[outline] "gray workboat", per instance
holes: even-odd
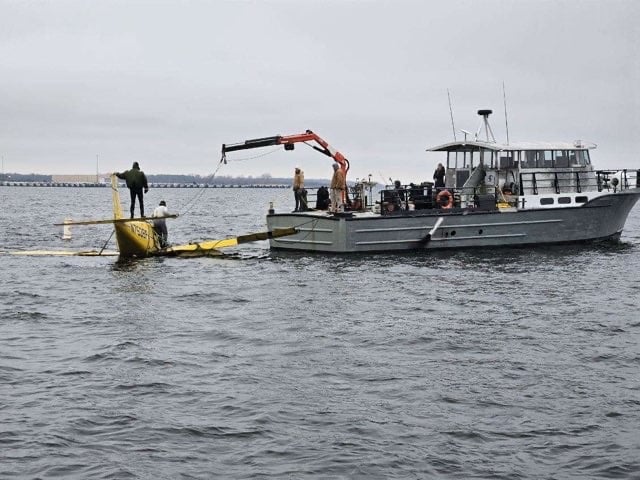
[[[298,234],[270,239],[270,247],[277,249],[343,253],[510,246],[529,246],[619,240],[629,213],[640,197],[640,170],[596,170],[592,164],[591,151],[597,146],[579,141],[568,143],[520,143],[500,144],[495,141],[488,122],[490,110],[480,110],[486,135],[485,141],[478,139],[480,128],[473,139],[448,143],[427,150],[442,153],[445,169],[444,186],[436,186],[431,182],[388,186],[374,193],[372,181],[358,181],[349,187],[343,211],[335,212],[316,208],[303,211],[281,213],[270,209],[267,218],[268,230],[296,227]],[[223,147],[223,152],[261,146],[282,144],[291,151],[294,141],[316,140],[322,147],[313,147],[333,158],[348,171],[349,161],[310,131],[306,131],[310,137],[300,140],[301,136],[263,138]]]

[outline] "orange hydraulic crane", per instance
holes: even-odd
[[[345,178],[349,168],[349,161],[338,151],[329,145],[326,141],[310,130],[306,130],[305,133],[295,135],[266,137],[248,140],[240,143],[232,144],[222,144],[222,159],[226,164],[226,152],[276,145],[284,145],[284,150],[293,150],[295,143],[303,142],[318,151],[332,158],[338,163],[345,174]],[[308,143],[313,141],[321,146],[311,145]]]

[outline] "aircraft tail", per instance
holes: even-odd
[[[119,192],[118,189],[118,180],[116,175],[112,174],[111,177],[112,199],[113,203],[113,211],[114,219],[119,219],[123,218]]]

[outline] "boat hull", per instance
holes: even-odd
[[[279,249],[341,253],[415,250],[537,245],[585,242],[619,238],[629,213],[640,196],[640,188],[601,196],[583,205],[574,207],[516,210],[437,209],[405,212],[395,215],[382,215],[369,212],[332,215],[325,212],[305,212],[281,214],[268,214],[267,219],[268,230],[293,227],[300,231],[295,235],[270,240],[270,248]],[[439,218],[443,218],[433,233],[429,235],[436,225]]]

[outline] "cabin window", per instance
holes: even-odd
[[[585,166],[590,164],[589,156],[589,152],[586,150],[580,150],[576,152],[577,156],[577,163],[582,166]]]
[[[456,152],[455,164],[455,168],[463,168],[465,163],[466,159],[467,152],[458,152],[457,154]]]
[[[490,152],[491,156],[491,168],[493,169],[498,168],[499,157],[500,153],[498,152],[492,151]]]
[[[558,204],[570,204],[571,202],[571,198],[569,197],[559,197],[558,200]]]
[[[461,152],[455,152],[453,158],[453,166],[450,158],[448,158],[447,163],[447,168],[457,168],[455,169],[464,168],[468,168],[472,161],[472,156],[473,152],[463,151]]]
[[[479,164],[482,164],[488,167],[491,163],[491,153],[490,151],[482,150],[482,148],[479,152]]]
[[[500,152],[499,155],[500,155],[499,160],[499,168],[502,169],[514,168],[515,164],[513,152]]]
[[[568,151],[568,161],[570,166],[575,166],[577,165],[576,152],[575,150],[572,150]]]
[[[554,204],[554,199],[550,197],[542,197],[544,198],[540,198],[540,204],[543,205],[550,205]]]
[[[586,203],[588,200],[589,199],[585,196],[578,196],[575,198],[575,202],[578,203]]]
[[[542,165],[543,151],[538,151],[530,150],[525,152],[525,162],[522,168],[532,168],[541,167]]]
[[[525,160],[523,166],[523,168],[535,168],[535,151],[525,151],[524,154]]]
[[[466,155],[465,156],[464,168],[473,168],[473,166],[476,160],[473,158],[476,156],[475,152],[471,151]]]
[[[457,158],[459,154],[458,152],[452,152],[448,151],[447,154],[446,167],[447,169],[452,168],[456,168],[457,166]]]
[[[558,168],[566,168],[569,166],[568,155],[567,157],[567,152],[563,150],[555,150],[554,153],[554,159],[555,167]]]

